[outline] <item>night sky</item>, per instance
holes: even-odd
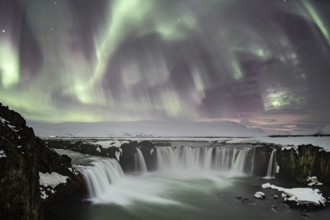
[[[0,102],[11,107],[31,121],[52,122],[79,121],[87,122],[98,121],[131,121],[144,120],[169,121],[174,120],[199,121],[232,120],[250,126],[291,131],[298,131],[320,126],[330,121],[330,1],[324,0],[102,0],[0,0]]]

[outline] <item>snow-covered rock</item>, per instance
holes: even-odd
[[[290,202],[288,201],[295,202],[297,206],[301,205],[310,205],[321,206],[325,206],[326,200],[322,195],[322,194],[319,189],[303,188],[292,188],[290,189],[276,186],[269,183],[267,183],[262,185],[262,188],[268,188],[276,190],[282,192],[282,197],[285,201]]]
[[[260,199],[264,199],[265,198],[265,194],[264,193],[259,191],[260,192],[256,192],[254,195],[255,198]]]
[[[324,183],[319,182],[317,177],[315,176],[310,176],[308,177],[307,177],[306,181],[308,182],[308,186],[322,186],[323,184]]]
[[[70,177],[62,175],[56,172],[49,173],[45,173],[39,172],[39,177],[40,191],[40,195],[42,199],[46,199],[50,196],[48,195],[54,194],[56,193],[55,188],[58,185],[67,183],[67,179]]]
[[[103,141],[99,141],[91,143],[91,144],[98,145],[102,146],[103,149],[106,149],[111,147],[115,147],[119,148],[122,144],[128,143],[131,141],[123,140],[105,140]]]

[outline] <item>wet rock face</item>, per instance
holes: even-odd
[[[121,158],[120,163],[122,167],[125,172],[130,172],[135,171],[135,166],[137,151],[136,149],[139,148],[141,151],[143,155],[146,162],[147,167],[149,171],[154,170],[155,170],[156,166],[156,160],[157,160],[155,151],[154,146],[154,144],[149,141],[145,141],[139,142],[134,141],[129,143],[124,144],[121,146],[122,150],[122,154]],[[154,153],[149,153],[152,152]]]
[[[64,156],[60,156],[45,145],[43,141],[35,137],[33,130],[27,126],[23,117],[17,113],[0,104],[0,219],[25,219],[30,220],[39,219],[43,219],[43,211],[42,207],[46,207],[49,202],[53,202],[62,195],[74,190],[74,189],[83,185],[82,178],[69,170],[72,169],[70,158]],[[46,173],[57,172],[68,177],[68,182],[64,185],[59,185],[58,193],[52,195],[46,200],[40,200],[39,172]]]
[[[278,177],[283,178],[289,178],[297,181],[301,183],[306,183],[306,177],[311,176],[317,176],[320,181],[327,185],[330,185],[330,153],[325,151],[321,150],[321,148],[310,145],[300,145],[297,151],[294,149],[285,150],[277,149],[277,162],[280,167],[279,173],[277,175]]]
[[[265,146],[258,147],[257,146],[255,150],[254,163],[254,169],[253,171],[254,175],[259,176],[261,177],[266,176],[268,167],[269,160],[273,149],[276,146],[270,145],[263,145]]]
[[[156,151],[155,144],[157,144],[157,146],[169,146],[169,144],[167,143],[153,143],[149,141],[144,141],[140,143],[140,148],[143,154],[149,171],[155,171],[157,168],[157,156]]]

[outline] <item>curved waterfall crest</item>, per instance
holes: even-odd
[[[192,147],[188,146],[174,147],[171,146],[167,147],[156,147],[157,161],[157,170],[198,170],[221,171],[232,171],[236,173],[251,173],[253,168],[253,163],[254,151],[249,147]]]
[[[92,166],[82,167],[79,168],[84,177],[86,183],[90,198],[99,197],[103,195],[107,190],[108,186],[117,182],[124,176],[124,173],[119,163],[114,159],[103,159],[101,160],[92,162]]]
[[[188,171],[197,172],[213,171],[228,172],[235,175],[252,174],[254,165],[254,161],[255,151],[253,147],[247,147],[237,146],[233,147],[221,146],[166,146],[159,146],[154,148],[157,166],[156,171],[160,172],[164,171],[169,172],[184,172]],[[116,182],[120,181],[125,175],[118,161],[114,159],[103,159],[92,162],[92,166],[80,167],[81,173],[83,174],[89,194],[89,198],[102,198]],[[132,159],[135,163],[135,172],[143,174],[148,172],[147,164],[144,157],[143,152],[140,148],[136,148],[136,151],[133,155]]]

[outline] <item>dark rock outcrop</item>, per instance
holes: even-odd
[[[48,145],[50,147],[56,149],[66,149],[85,154],[108,157],[111,158],[116,158],[116,152],[120,152],[119,148],[115,147],[112,147],[104,148],[100,145],[96,144],[93,143],[93,140],[90,140],[91,142],[79,140],[71,140],[53,139],[49,139],[45,141]]]
[[[35,137],[33,130],[26,125],[26,122],[21,115],[5,107],[0,104],[0,219],[25,219],[30,220],[39,219],[43,219],[43,211],[42,207],[54,202],[62,195],[70,192],[83,185],[81,176],[75,173],[71,166],[70,158],[64,156],[60,156],[45,145],[43,141]],[[55,194],[51,193],[46,200],[41,199],[39,180],[39,172],[46,173],[56,172],[60,174],[68,177],[67,183],[58,185],[58,188],[53,189]]]
[[[26,122],[21,116],[5,107],[0,104],[0,151],[3,152],[0,161],[0,219],[40,219],[40,209],[39,172],[39,158],[38,143],[31,128],[26,127]]]
[[[254,175],[259,176],[261,177],[266,176],[268,167],[269,161],[271,154],[271,153],[276,146],[267,144],[269,145],[265,145],[258,147],[255,148],[254,165],[254,169],[253,171]]]
[[[149,171],[154,170],[155,170],[156,166],[156,159],[157,161],[154,145],[153,143],[149,141],[145,141],[139,142],[134,141],[129,143],[124,144],[121,146],[122,150],[122,154],[121,158],[120,163],[122,167],[125,172],[130,172],[135,171],[135,166],[137,150],[135,149],[139,148],[141,151],[145,159],[147,167]]]
[[[86,141],[78,140],[69,140],[53,139],[49,139],[45,141],[51,148],[60,149],[69,149],[77,152],[110,158],[117,159],[116,154],[121,154],[119,162],[125,172],[135,172],[136,156],[138,147],[141,151],[145,159],[147,167],[149,171],[155,170],[157,162],[155,145],[160,146],[169,146],[170,144],[166,142],[160,142],[154,143],[150,141],[144,141],[140,142],[134,141],[129,141],[129,143],[124,143],[119,147],[121,148],[115,147],[104,148],[100,145],[93,143],[93,140]]]

